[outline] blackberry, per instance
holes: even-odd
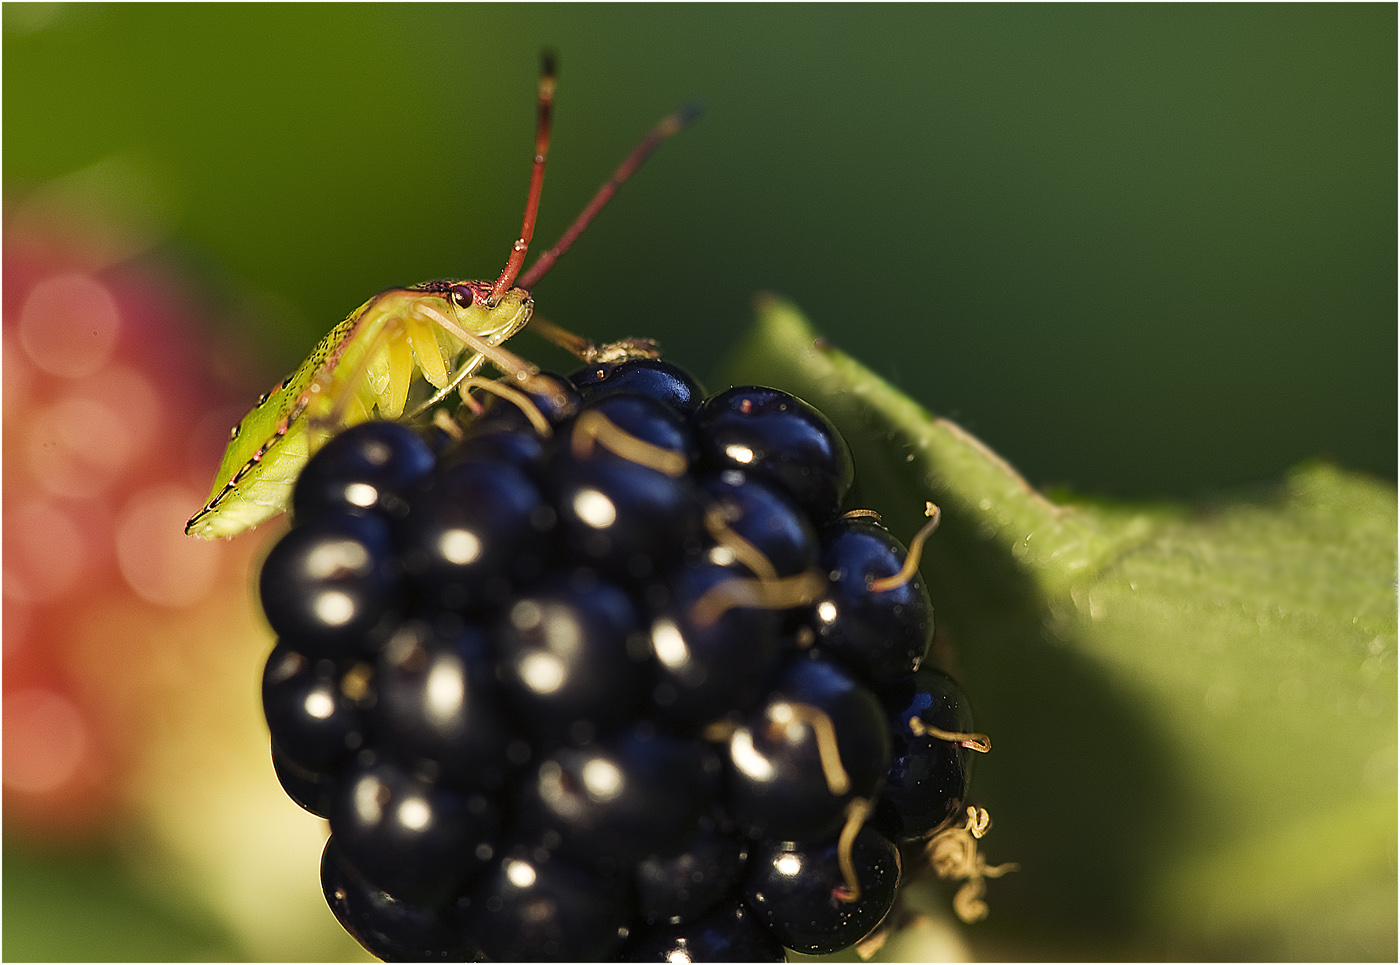
[[[755,915],[739,896],[718,903],[698,919],[641,929],[619,953],[617,960],[631,962],[784,962],[786,958],[782,943]]]
[[[402,607],[401,581],[389,526],[382,518],[341,513],[317,516],[291,529],[271,550],[260,571],[260,593],[264,614],[282,643],[308,656],[337,658],[356,653],[374,654],[393,625]]]
[[[927,527],[907,550],[865,510],[840,515],[854,478],[847,446],[827,419],[801,400],[773,389],[742,387],[711,397],[675,365],[649,358],[593,365],[567,380],[542,374],[466,406],[432,446],[404,426],[369,421],[344,431],[309,462],[294,492],[294,525],[267,557],[260,582],[264,608],[279,640],[268,661],[262,689],[276,775],[295,803],[330,820],[321,881],[332,912],[371,953],[389,960],[496,960],[761,961],[846,948],[878,928],[925,847],[944,872],[977,882],[996,873],[963,845],[986,830],[983,811],[963,822],[970,751],[985,749],[956,682],[923,664],[932,632],[932,606],[915,568]]]
[[[558,508],[562,536],[583,563],[629,579],[649,578],[661,562],[681,557],[700,531],[701,499],[690,474],[698,448],[691,428],[674,409],[649,397],[614,393],[587,402],[563,434],[551,461],[549,487]]]
[[[899,840],[919,839],[957,815],[967,794],[973,754],[978,737],[970,734],[972,723],[969,705],[958,683],[934,668],[924,668],[893,687],[887,700],[894,750],[877,816],[878,825]],[[939,736],[940,732],[957,735],[954,740]]]
[[[820,648],[843,659],[876,686],[887,686],[905,679],[922,665],[933,635],[932,603],[917,570],[906,577],[901,576],[906,557],[904,548],[879,522],[860,517],[838,519],[823,530],[821,563],[831,582],[828,589],[814,609],[814,631]]]
[[[332,834],[350,863],[370,883],[397,898],[420,904],[439,905],[453,898],[493,855],[498,821],[496,810],[488,798],[478,793],[461,794],[431,778],[388,760],[371,759],[368,763],[357,764],[340,776],[328,816]]]
[[[569,379],[587,400],[620,393],[628,393],[649,397],[665,403],[683,414],[689,414],[699,407],[705,396],[703,388],[689,375],[679,368],[658,358],[640,358],[591,366],[573,374]]]
[[[334,779],[329,773],[309,770],[291,761],[279,749],[274,741],[271,746],[271,756],[274,772],[285,793],[299,806],[318,817],[324,817],[329,814],[334,786]]]
[[[345,433],[329,441],[301,472],[293,492],[292,509],[299,521],[321,513],[345,512],[354,515],[365,515],[376,512],[400,513],[406,508],[404,498],[412,487],[431,472],[435,460],[427,444],[407,427],[393,422],[381,421],[366,424],[372,427],[353,434]]]
[[[443,910],[425,907],[401,900],[369,884],[345,857],[336,838],[330,838],[324,850],[321,868],[323,891],[333,913],[344,928],[371,953],[386,961],[471,961],[480,956],[454,914],[455,908]]]
[[[649,924],[667,923],[674,924],[693,919],[716,905],[737,883],[746,865],[749,851],[749,840],[736,832],[731,820],[712,812],[700,819],[681,848],[673,854],[652,854],[636,864],[635,877],[639,917]]]
[[[495,607],[508,598],[514,587],[543,571],[555,518],[544,497],[521,470],[503,462],[472,460],[453,465],[433,477],[408,512],[399,532],[403,569],[413,580],[420,604],[459,611],[476,607]]]
[[[736,470],[730,470],[708,478],[702,487],[708,500],[707,524],[714,548],[709,554],[712,561],[744,566],[754,578],[795,576],[813,569],[818,563],[818,538],[808,518],[782,493]],[[734,553],[734,545],[725,545],[723,526],[759,551],[742,559]]]
[[[464,897],[463,931],[488,959],[499,961],[601,961],[615,953],[625,940],[631,915],[630,896],[622,879],[596,875],[573,864],[541,844],[531,847],[519,842],[508,848]]]
[[[774,389],[748,386],[732,388],[706,401],[694,416],[707,468],[744,470],[785,490],[820,524],[834,517],[853,486],[854,472],[849,447],[829,420],[815,408],[787,393]]]
[[[862,827],[847,844],[845,837],[832,836],[818,842],[768,841],[760,844],[751,858],[748,877],[742,890],[746,902],[786,948],[809,954],[826,954],[841,950],[860,940],[876,928],[893,904],[900,879],[900,855],[894,844],[872,828]],[[852,866],[859,888],[852,888],[848,883],[845,864]]]
[[[539,821],[548,834],[560,842],[560,851],[581,864],[609,874],[628,875],[636,863],[649,855],[669,853],[681,846],[709,806],[710,788],[720,769],[714,754],[699,742],[657,734],[648,724],[638,724],[619,736],[580,748],[562,747],[541,762],[533,775],[520,787],[519,809],[525,822]]]
[[[313,660],[282,643],[275,648],[265,667],[262,691],[265,714],[274,744],[286,761],[310,772],[323,772],[336,769],[364,744],[367,721],[359,700],[363,695],[367,666],[351,661]]]
[[[735,816],[751,834],[786,840],[818,840],[838,830],[851,803],[875,799],[890,759],[890,734],[879,700],[827,657],[800,655],[789,661],[775,682],[766,704],[747,716],[729,740],[730,806]]]
[[[699,725],[746,708],[761,697],[779,658],[781,645],[774,613],[753,606],[734,606],[717,613],[701,604],[716,599],[715,593],[736,584],[733,571],[701,562],[678,565],[663,581],[652,584],[648,593],[652,601],[651,645],[655,655],[652,697],[656,715],[668,720]]]
[[[445,619],[448,631],[421,621],[409,621],[392,637],[379,658],[376,676],[376,701],[371,725],[379,736],[377,747],[409,766],[432,767],[439,782],[452,787],[498,790],[504,786],[514,766],[529,757],[529,745],[518,735],[506,717],[496,690],[494,657],[484,629]]]
[[[497,660],[497,675],[503,686],[504,695],[516,708],[517,719],[542,742],[585,744],[636,716],[645,705],[646,683],[649,670],[636,605],[622,589],[584,568],[551,576],[513,599],[497,618],[493,638]]]

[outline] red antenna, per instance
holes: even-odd
[[[534,229],[541,195],[545,164],[549,146],[552,114],[552,106],[556,85],[555,61],[552,55],[547,52],[543,55],[539,87],[536,142],[531,178],[520,236],[514,244],[507,263],[491,290],[487,304],[494,307],[514,282],[523,264]]]
[[[607,182],[601,187],[583,211],[555,245],[540,257],[520,279],[520,287],[530,290],[565,252],[622,185],[664,140],[694,122],[701,112],[700,104],[693,102],[659,121],[622,163]]]

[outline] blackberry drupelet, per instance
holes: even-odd
[[[650,358],[593,365],[568,379],[544,375],[462,410],[462,424],[428,444],[404,426],[370,421],[343,432],[309,462],[294,492],[294,526],[267,557],[260,583],[265,613],[278,636],[263,681],[275,773],[294,802],[331,822],[321,879],[332,913],[372,953],[387,960],[782,961],[785,947],[809,953],[836,951],[869,936],[893,906],[906,860],[940,835],[982,833],[956,824],[966,799],[969,750],[983,750],[957,683],[922,664],[932,635],[932,607],[915,567],[924,532],[909,551],[864,511],[840,515],[854,479],[848,446],[825,417],[801,400],[773,389],[742,387],[711,397],[670,362]]]

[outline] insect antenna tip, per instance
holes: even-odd
[[[695,122],[704,113],[706,108],[703,101],[696,99],[686,103],[676,114],[678,125],[683,128]]]

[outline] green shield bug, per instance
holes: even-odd
[[[264,395],[234,428],[205,506],[186,523],[186,534],[205,539],[233,537],[283,512],[289,504],[294,482],[308,459],[336,432],[373,417],[396,419],[403,417],[411,386],[420,375],[436,391],[415,410],[421,412],[447,397],[488,360],[505,372],[524,375],[531,367],[500,346],[532,321],[533,303],[530,290],[660,142],[692,122],[699,111],[692,106],[665,117],[643,138],[557,242],[525,272],[521,271],[534,230],[549,143],[555,76],[552,60],[546,55],[540,77],[535,151],[523,223],[506,265],[494,282],[441,280],[382,291],[360,306],[320,341],[297,370]],[[599,350],[588,341],[537,320],[538,332],[588,361],[599,357]],[[620,343],[616,351],[624,355],[638,350],[635,343]]]

